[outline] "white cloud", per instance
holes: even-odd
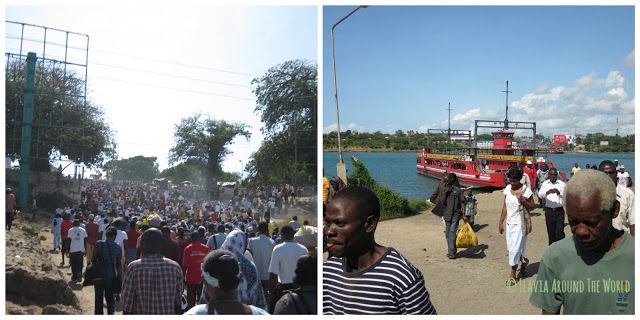
[[[540,85],[532,92],[526,94],[521,98],[512,102],[509,114],[509,120],[517,121],[537,122],[537,130],[547,135],[563,131],[573,132],[575,128],[579,133],[596,132],[602,132],[606,134],[614,134],[616,129],[615,117],[629,119],[629,123],[619,125],[620,134],[629,134],[634,132],[633,116],[634,112],[634,97],[629,97],[624,87],[625,79],[620,72],[615,70],[609,72],[606,77],[600,77],[594,72],[585,75],[576,80],[573,87],[559,86],[553,87],[547,84]]]
[[[605,81],[605,85],[608,87],[622,87],[624,84],[625,79],[622,76],[619,71],[611,71],[608,75]]]
[[[350,124],[340,126],[341,132],[348,130],[362,132],[364,131],[365,127],[357,124],[355,123],[348,123]],[[323,133],[328,133],[332,132],[337,131],[337,123],[333,123],[323,128]]]
[[[475,108],[473,109],[467,110],[466,112],[457,114],[453,116],[452,122],[462,122],[473,121],[480,118],[481,112],[480,108]]]
[[[591,72],[590,74],[586,75],[575,81],[577,89],[582,90],[594,88],[596,88],[602,85],[603,81],[602,79],[598,79],[597,77],[597,73],[595,72]]]
[[[620,105],[620,112],[623,113],[628,113],[633,114],[635,109],[635,99],[633,98],[625,102]]]
[[[632,50],[625,58],[623,62],[623,66],[629,68],[634,69],[635,67],[635,50]]]

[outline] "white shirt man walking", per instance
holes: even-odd
[[[248,248],[252,253],[257,270],[264,289],[266,291],[269,286],[269,267],[273,250],[275,246],[274,241],[269,236],[268,224],[263,221],[258,226],[259,235],[256,237],[250,238],[248,244]]]
[[[558,172],[556,168],[550,168],[548,171],[548,179],[542,182],[538,195],[540,199],[545,199],[544,204],[545,218],[549,242],[549,245],[565,237],[564,230],[565,213],[563,207],[563,200],[562,195],[565,187],[565,183],[558,179]]]
[[[299,257],[304,255],[308,255],[308,250],[303,246],[293,240],[294,236],[293,228],[288,225],[284,225],[280,231],[283,242],[275,246],[273,250],[268,270],[270,274],[270,287],[271,296],[269,309],[272,311],[275,304],[285,290],[292,289],[295,285],[293,280],[295,276],[295,271]]]
[[[68,231],[68,237],[71,239],[70,244],[70,251],[69,255],[70,263],[72,270],[72,282],[81,282],[82,278],[83,260],[85,248],[84,240],[88,236],[85,229],[81,228],[79,220],[75,220],[73,223],[73,227]]]

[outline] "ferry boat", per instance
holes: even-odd
[[[430,143],[417,155],[416,164],[417,173],[439,179],[446,173],[455,173],[461,185],[479,188],[487,187],[504,188],[507,182],[506,173],[511,166],[516,163],[519,168],[524,168],[529,160],[537,170],[542,163],[546,163],[549,168],[555,167],[552,161],[539,155],[547,153],[560,153],[562,151],[536,148],[536,122],[516,122],[508,120],[508,98],[509,88],[507,80],[506,85],[507,102],[504,121],[486,120],[475,120],[475,134],[473,138],[477,137],[478,128],[493,128],[498,130],[491,132],[493,139],[493,145],[489,147],[479,147],[477,141],[472,143],[471,130],[450,130],[450,114],[451,108],[449,104],[449,129],[429,129],[426,136],[430,136],[432,132],[447,135],[450,141],[457,140],[467,140],[469,144],[465,147],[438,147]],[[532,130],[534,139],[531,146],[514,147],[513,138],[515,132],[510,128]],[[566,175],[563,171],[559,173],[560,178],[566,181]]]
[[[527,161],[531,161],[536,169],[544,162],[551,168],[556,166],[548,159],[537,156],[538,150],[534,148],[513,148],[513,136],[515,132],[510,130],[500,130],[492,132],[494,140],[493,146],[488,148],[476,147],[424,147],[421,154],[417,155],[416,167],[417,173],[439,179],[446,173],[455,173],[461,185],[479,188],[486,187],[502,188],[506,186],[505,174],[514,162],[521,168],[526,166]],[[561,173],[562,178],[566,179],[565,174]]]

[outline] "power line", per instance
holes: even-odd
[[[167,73],[158,72],[147,70],[135,68],[120,66],[116,65],[97,62],[91,62],[92,65],[97,65],[114,68],[144,73],[170,77],[179,78],[188,80],[197,81],[215,84],[237,87],[246,88],[252,88],[251,86],[219,81],[195,78],[184,76]],[[16,48],[6,47],[6,49],[19,50]]]
[[[238,87],[247,88],[251,88],[251,86],[231,83],[204,79],[194,78],[165,73],[152,71],[141,69],[126,67],[114,65],[95,62],[92,62],[92,65],[98,65],[103,66],[120,69],[128,70],[138,72],[158,75],[171,77],[184,79],[210,83]]]
[[[250,98],[235,96],[219,94],[201,91],[185,89],[176,88],[165,86],[156,85],[144,83],[125,80],[99,76],[93,76],[93,78],[97,78],[107,80],[132,84],[137,85],[152,87],[166,89],[170,90],[187,92],[206,95],[216,96],[229,98],[243,100],[253,101],[255,98]]]
[[[167,64],[175,65],[185,67],[208,70],[217,72],[233,74],[245,76],[250,77],[257,77],[257,75],[247,73],[216,68],[193,65],[172,61],[157,59],[126,54],[111,51],[89,48],[89,51],[97,52],[114,55],[137,59],[150,61]],[[6,37],[11,39],[22,40],[31,42],[42,43],[42,40],[23,37],[22,38],[18,36],[5,33]],[[47,41],[46,43],[50,45],[64,47],[71,49],[86,50],[87,48],[76,47],[54,42]]]
[[[186,64],[172,61],[137,56],[119,53],[108,51],[96,49],[88,49],[91,51],[100,52],[113,55],[117,55],[131,58],[145,60],[162,63],[175,65],[192,68],[209,70],[213,71],[233,74],[247,76],[252,77],[256,77],[257,75],[246,73],[227,70],[201,66],[195,65]]]

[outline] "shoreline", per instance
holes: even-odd
[[[374,153],[378,152],[379,153],[395,153],[393,152],[402,153],[409,153],[413,152],[418,153],[422,150],[413,150],[409,149],[395,150],[391,148],[375,148],[357,147],[351,148],[343,148],[342,152],[359,152]],[[606,154],[610,153],[623,154],[633,154],[636,152],[604,152],[582,151],[564,151],[564,154],[591,154],[602,153]],[[328,149],[323,149],[322,153],[335,153],[339,152],[337,148],[326,148]]]

